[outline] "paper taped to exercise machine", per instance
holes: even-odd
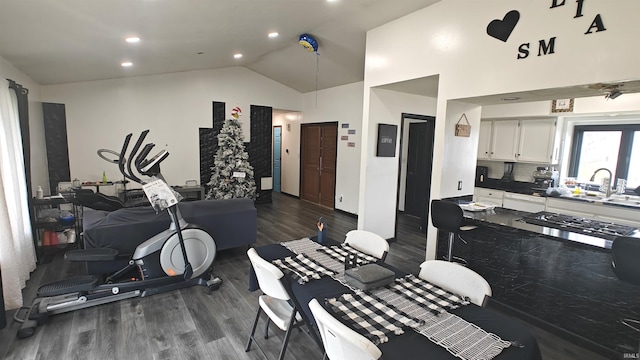
[[[149,201],[153,207],[156,211],[160,210],[164,210],[171,206],[176,204],[178,201],[172,189],[167,185],[165,181],[159,179],[143,185],[143,189]]]

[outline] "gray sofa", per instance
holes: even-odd
[[[111,212],[91,209],[84,207],[83,212],[83,243],[85,249],[98,248],[113,248],[118,250],[123,257],[116,262],[95,262],[87,263],[87,274],[100,275],[114,272],[126,266],[128,258],[139,244],[156,234],[168,228],[170,224],[170,218],[166,210],[157,214],[151,207],[124,208]],[[200,226],[214,238],[218,251],[238,247],[252,245],[256,240],[256,232],[257,212],[252,199],[240,198],[239,199],[205,200],[182,202],[178,204],[181,214],[188,223]]]

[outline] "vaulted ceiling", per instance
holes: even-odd
[[[215,0],[0,0],[0,56],[40,84],[45,85],[238,66],[243,66],[301,92],[308,92],[363,80],[366,31],[420,9],[434,4],[437,0]],[[299,36],[306,32],[318,41],[318,53],[308,51],[298,43]],[[139,36],[141,41],[132,45],[124,41],[127,36]],[[276,31],[281,35],[268,39],[267,33]],[[134,65],[125,69],[120,65],[126,60]],[[243,53],[242,59],[234,59],[234,53]]]

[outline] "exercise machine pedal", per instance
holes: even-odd
[[[49,297],[72,293],[75,292],[86,292],[95,288],[99,279],[92,275],[87,275],[85,276],[80,276],[68,279],[61,280],[43,285],[38,289],[38,297]]]
[[[223,281],[223,280],[217,277],[211,279],[206,282],[206,286],[207,286],[210,292],[218,290]]]

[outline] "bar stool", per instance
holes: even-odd
[[[621,280],[633,285],[640,286],[640,261],[637,260],[640,258],[640,239],[628,237],[618,237],[613,241],[612,248],[612,269],[615,275]],[[640,331],[640,319],[635,319],[625,318],[620,320],[623,324],[639,333]],[[638,350],[640,353],[640,339]]]
[[[448,251],[445,259],[450,262],[454,261],[453,250],[454,242],[457,235],[462,231],[470,230],[476,227],[464,227],[464,230],[462,229],[464,221],[463,210],[456,204],[452,202],[443,200],[432,200],[431,205],[431,217],[433,225],[439,230],[442,230],[448,232]],[[466,264],[466,260],[459,258],[455,258],[455,260]],[[461,238],[462,241],[465,241]]]

